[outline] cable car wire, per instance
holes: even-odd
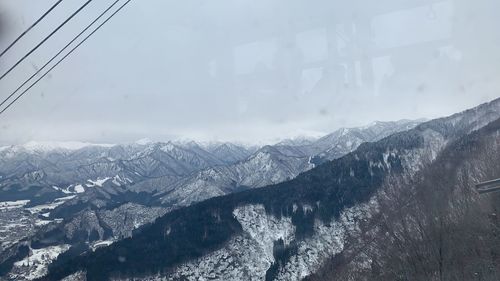
[[[88,30],[117,4],[120,0],[117,0],[114,2],[103,12],[94,20],[88,25],[77,35],[55,55],[39,69],[30,77],[26,80],[14,91],[5,99],[0,103],[0,108],[13,96],[23,87],[31,80],[37,75],[40,73],[51,63],[61,54],[69,47],[82,35]]]
[[[7,52],[21,39],[28,33],[30,32],[32,28],[33,28],[37,25],[50,13],[63,1],[61,0],[59,0],[48,10],[38,19],[29,27],[14,40],[7,48],[0,53],[0,57],[1,57]]]
[[[114,12],[103,22],[98,26],[78,44],[73,48],[63,57],[54,65],[46,72],[33,83],[18,96],[12,101],[3,109],[0,111],[0,115],[2,114],[8,109],[23,96],[31,89],[54,69],[63,61],[77,49],[85,42],[103,26],[120,11],[128,4],[133,0],[128,0]]]
[[[89,3],[93,1],[94,0],[89,0],[86,2],[77,10],[71,15],[62,23],[46,37],[37,45],[26,54],[19,60],[8,70],[1,76],[0,77],[0,81],[22,62],[29,56],[34,52],[49,39],[58,31],[65,25],[75,16],[83,10]]]

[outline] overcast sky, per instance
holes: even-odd
[[[363,125],[376,120],[431,118],[454,113],[500,96],[500,33],[499,0],[453,0],[443,1],[421,0],[348,1],[326,0],[192,0],[178,1],[156,0],[132,0],[131,4],[0,117],[0,144],[21,143],[33,140],[73,140],[111,143],[132,141],[146,137],[155,140],[182,138],[200,140],[228,140],[246,142],[267,142],[300,135],[319,136],[341,127]],[[109,4],[112,0],[96,0],[19,67],[0,82],[0,95],[3,99],[42,65]],[[52,5],[56,0],[0,0],[0,50],[4,48]],[[82,4],[84,0],[66,0],[13,49],[0,59],[0,69],[2,73]]]

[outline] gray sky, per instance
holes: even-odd
[[[500,66],[500,19],[495,13],[500,10],[500,0],[453,0],[443,1],[421,0],[348,1],[326,0],[230,0],[198,1],[134,0],[125,9],[0,118],[0,143],[20,143],[32,140],[76,140],[96,142],[127,142],[146,137],[156,140],[187,138],[199,140],[233,140],[245,142],[263,142],[300,135],[322,135],[339,127],[363,125],[375,120],[393,120],[407,118],[431,118],[450,114],[500,96],[499,78]],[[5,97],[62,47],[112,1],[96,0],[23,64],[0,82],[0,97]],[[0,0],[0,46],[1,50],[56,1]],[[2,73],[81,4],[84,0],[66,1],[4,57],[0,58],[0,69]]]

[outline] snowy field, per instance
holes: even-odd
[[[29,256],[24,259],[14,263],[14,267],[10,276],[12,279],[16,279],[21,278],[27,280],[33,280],[37,278],[41,277],[47,273],[47,268],[50,263],[54,260],[62,253],[66,251],[70,248],[70,245],[65,244],[63,245],[53,246],[45,248],[39,249],[31,249]]]
[[[0,202],[0,210],[7,210],[12,209],[19,208],[23,207],[31,201],[29,200],[19,200],[15,201],[6,201]]]

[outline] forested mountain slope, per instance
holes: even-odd
[[[479,195],[474,189],[477,183],[500,178],[500,118],[481,129],[450,143],[430,166],[425,167],[411,183],[403,186],[394,183],[387,185],[379,200],[379,207],[375,219],[365,223],[355,232],[349,234],[350,245],[325,263],[320,270],[307,280],[314,281],[341,280],[498,280],[500,272],[500,222],[497,216],[500,204],[499,192]]]
[[[384,204],[379,197],[386,188],[394,183],[403,189],[419,179],[424,170],[431,165],[451,146],[475,131],[500,118],[500,99],[449,117],[426,122],[409,131],[395,134],[377,142],[363,144],[355,151],[339,159],[329,162],[300,175],[296,179],[272,186],[246,191],[212,199],[174,211],[160,218],[133,237],[86,255],[75,257],[63,254],[51,268],[45,280],[56,280],[73,273],[83,271],[88,280],[143,278],[150,280],[196,280],[200,278],[216,277],[220,280],[260,280],[264,278],[272,280],[295,280],[303,278],[318,270],[324,262],[349,247],[349,236],[363,221],[371,219]]]

